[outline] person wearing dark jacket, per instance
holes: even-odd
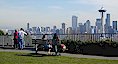
[[[56,33],[55,33],[52,40],[52,43],[55,53],[56,56],[58,52],[58,50],[59,38],[58,37]]]
[[[17,30],[15,30],[14,35],[14,40],[13,38],[14,42],[14,47],[15,49],[18,48],[18,34]]]

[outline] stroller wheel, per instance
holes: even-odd
[[[61,56],[60,52],[59,55],[60,56]]]

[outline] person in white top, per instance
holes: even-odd
[[[18,33],[18,35],[19,47],[21,50],[24,48],[24,35],[27,35],[26,31],[25,33],[23,28],[22,27]]]

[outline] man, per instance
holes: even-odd
[[[19,46],[20,49],[22,50],[24,47],[24,35],[27,35],[26,31],[25,33],[23,28],[22,27],[18,33]]]

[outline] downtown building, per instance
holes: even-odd
[[[107,14],[106,17],[106,21],[104,27],[105,34],[106,33],[110,33],[111,28],[110,23],[110,14]]]
[[[65,23],[62,23],[62,28],[61,31],[60,30],[61,34],[65,34],[65,30],[67,29],[65,28]],[[62,31],[62,32],[61,32]]]
[[[112,24],[113,29],[113,33],[117,33],[117,21],[113,21]]]
[[[72,30],[73,34],[76,34],[77,32],[77,23],[78,19],[77,21],[78,17],[76,16],[72,16]]]
[[[91,33],[91,28],[90,21],[88,19],[84,25],[85,29],[85,33]]]
[[[96,30],[96,33],[102,33],[102,24],[101,19],[97,18],[99,19],[96,19],[96,24],[95,22],[96,26],[96,28],[95,26]],[[93,28],[93,27],[92,26],[92,28]]]

